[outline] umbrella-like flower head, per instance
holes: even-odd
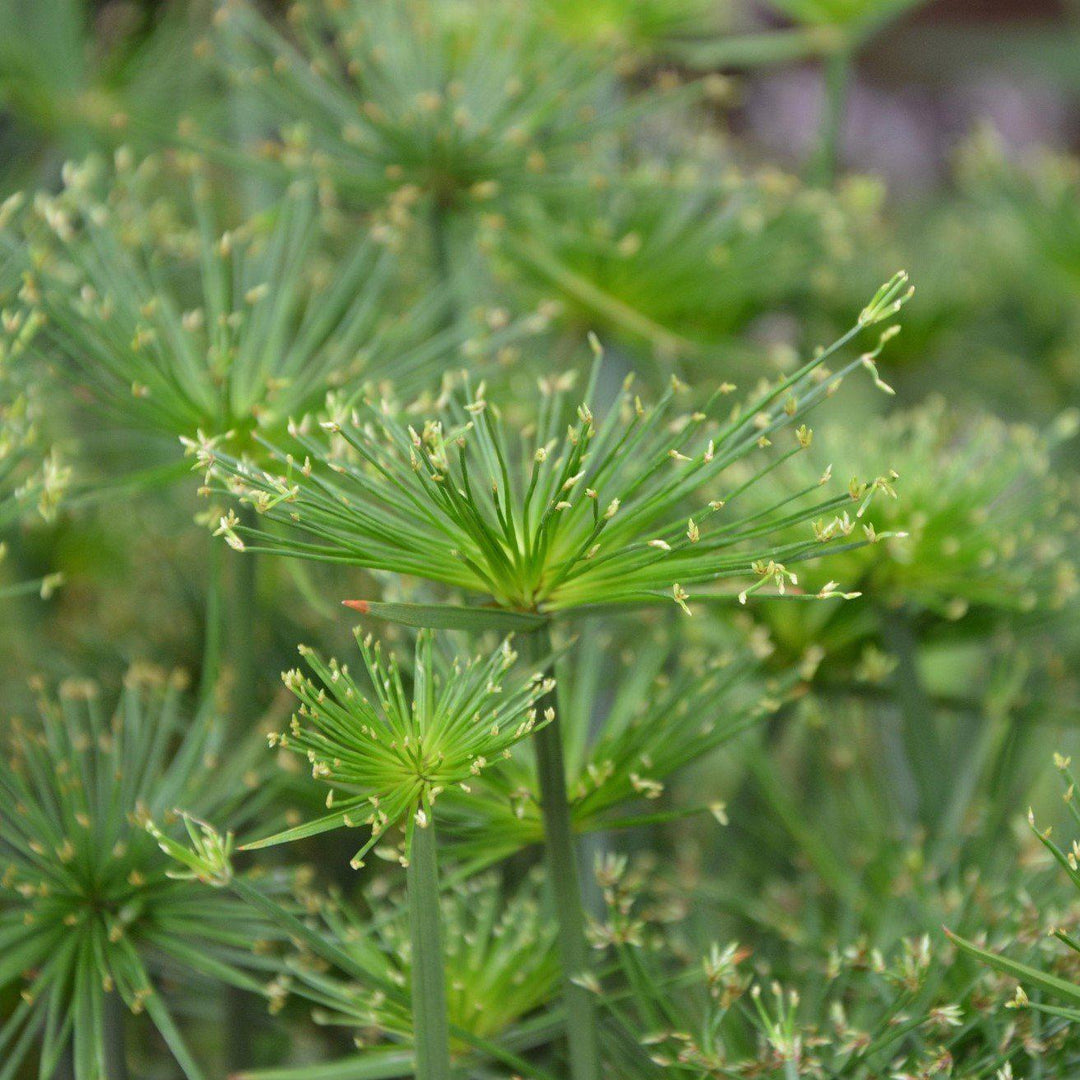
[[[387,829],[404,820],[407,827],[405,858],[407,862],[413,826],[429,827],[434,799],[449,786],[465,786],[490,763],[551,718],[537,714],[536,704],[555,684],[540,673],[509,683],[506,678],[517,658],[507,639],[491,656],[448,660],[437,651],[431,634],[423,631],[417,637],[411,697],[406,691],[395,655],[384,659],[379,645],[357,634],[372,692],[365,694],[345,665],[323,659],[304,645],[300,650],[317,677],[313,679],[294,668],[282,677],[301,704],[287,732],[272,735],[270,743],[307,756],[315,779],[329,785],[326,816],[248,845],[250,849],[293,840],[340,827],[370,827],[371,835],[352,861],[355,869]]]
[[[684,388],[675,381],[655,405],[645,406],[628,378],[615,404],[599,414],[597,363],[583,395],[572,397],[573,379],[556,377],[542,382],[534,421],[514,430],[480,385],[464,380],[464,395],[446,394],[437,412],[422,419],[399,415],[376,400],[292,425],[296,449],[274,451],[283,471],[274,474],[210,446],[200,448],[196,461],[220,487],[289,529],[237,528],[233,519],[223,521],[221,530],[232,545],[295,555],[409,574],[490,596],[501,607],[544,614],[601,605],[644,605],[665,598],[689,610],[690,589],[744,580],[722,595],[745,597],[771,583],[783,595],[799,583],[794,565],[844,545],[876,492],[893,492],[891,474],[827,495],[816,481],[770,505],[746,508],[745,494],[764,476],[810,446],[813,432],[798,421],[830,395],[847,372],[872,364],[876,352],[855,357],[830,374],[823,365],[863,328],[893,314],[907,297],[906,275],[899,275],[876,295],[857,327],[794,373],[732,411],[725,403],[734,387],[724,383],[701,406],[682,406]]]

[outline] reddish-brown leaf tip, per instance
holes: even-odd
[[[369,610],[369,602],[366,600],[361,599],[357,600],[343,600],[342,603],[345,606],[356,610],[362,614],[367,614]]]

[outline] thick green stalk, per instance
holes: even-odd
[[[229,609],[226,616],[228,649],[232,678],[229,688],[229,720],[238,736],[248,735],[258,715],[258,678],[255,634],[258,623],[257,590],[258,556],[252,553],[233,554],[228,560],[230,575]],[[256,1042],[255,1036],[265,1023],[265,1002],[245,990],[230,986],[225,989],[225,1057],[228,1068],[235,1070],[248,1066],[266,1064],[252,1049]],[[257,525],[257,514],[251,507],[241,506],[240,516],[244,526]]]
[[[882,634],[886,646],[897,660],[896,698],[900,713],[903,745],[918,794],[918,819],[931,835],[936,835],[944,799],[944,789],[952,782],[949,778],[952,767],[946,749],[938,734],[936,709],[922,684],[917,665],[918,639],[909,611],[904,608],[884,612],[881,620]]]
[[[585,934],[585,919],[567,789],[561,730],[557,711],[554,719],[534,735],[545,839],[547,870],[558,922],[560,952],[564,971],[564,996],[569,1057],[569,1076],[574,1080],[598,1080],[600,1070],[595,1005],[592,993],[572,980],[588,971],[589,949]],[[550,629],[546,626],[521,637],[530,660],[537,663],[547,660],[552,652]],[[540,711],[557,706],[553,692],[539,703]]]
[[[822,186],[827,187],[832,185],[839,170],[842,157],[844,126],[849,90],[853,72],[853,59],[850,51],[846,49],[838,51],[826,59],[824,72],[825,96],[819,146],[814,171],[814,179]]]
[[[211,538],[208,556],[208,578],[205,617],[204,646],[199,697],[200,703],[212,700],[217,690],[224,644],[223,581],[224,553],[225,545],[216,538]]]
[[[450,1080],[449,1030],[441,933],[436,840],[434,823],[429,819],[426,827],[413,827],[411,849],[407,873],[407,892],[412,964],[412,1001],[413,1031],[417,1080]]]
[[[112,991],[104,995],[104,1049],[108,1080],[127,1080],[128,1074],[125,1045],[125,1019],[126,1007],[119,993]]]

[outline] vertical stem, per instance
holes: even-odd
[[[256,629],[258,625],[257,592],[258,556],[242,552],[230,558],[230,588],[225,618],[232,671],[228,714],[232,729],[239,736],[246,736],[258,714],[258,684],[256,646]],[[225,989],[225,1024],[224,1053],[229,1070],[265,1064],[252,1049],[256,1044],[255,1034],[265,1025],[265,1002],[256,996],[237,987],[230,986]],[[244,526],[255,526],[257,515],[251,507],[241,506],[239,514]]]
[[[230,649],[233,665],[233,682],[230,711],[234,722],[246,729],[258,714],[257,692],[258,688],[255,635],[258,623],[257,600],[257,556],[244,552],[232,559],[232,592],[229,611]],[[239,512],[243,525],[253,527],[256,523],[256,513],[251,507],[243,506]]]
[[[449,223],[449,210],[435,195],[430,214],[430,228],[433,258],[436,274],[447,294],[446,315],[443,328],[449,330],[457,325],[459,317],[453,266],[450,250]]]
[[[430,818],[425,827],[413,826],[411,848],[407,871],[408,914],[411,944],[413,1036],[418,1080],[450,1080],[449,1030],[442,945],[435,826]]]
[[[851,51],[845,48],[829,56],[825,62],[824,77],[825,97],[817,158],[812,173],[816,181],[822,186],[828,187],[834,182],[841,160],[845,113],[853,68]]]
[[[589,969],[589,952],[585,932],[585,921],[567,789],[560,722],[557,710],[555,719],[537,732],[534,737],[540,789],[548,876],[557,912],[559,945],[564,974],[564,996],[569,1054],[569,1076],[574,1080],[598,1080],[600,1069],[595,1004],[590,991],[572,981],[574,977],[584,974]],[[537,663],[547,660],[552,652],[550,628],[546,626],[522,638],[529,659]],[[539,709],[556,708],[556,698],[553,692],[539,703]]]
[[[127,1080],[128,1076],[124,1032],[126,1007],[119,993],[114,991],[104,994],[104,1049],[108,1080]]]
[[[212,698],[217,688],[224,642],[223,583],[224,545],[216,538],[211,538],[208,555],[208,579],[205,614],[204,645],[199,696],[200,704]]]
[[[909,612],[903,608],[885,613],[881,621],[883,639],[887,648],[898,660],[896,672],[897,700],[900,708],[902,738],[919,796],[919,821],[931,834],[935,834],[942,807],[942,787],[953,766],[938,734],[936,711],[921,682],[917,666],[918,641]]]

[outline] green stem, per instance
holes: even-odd
[[[935,835],[942,807],[943,787],[951,768],[949,758],[938,734],[936,712],[922,684],[917,665],[918,640],[909,611],[898,609],[886,613],[882,619],[882,635],[886,648],[896,657],[896,694],[901,716],[901,733],[908,761],[918,794],[920,823],[931,833]]]
[[[220,671],[224,637],[222,592],[223,588],[224,545],[216,538],[211,538],[208,556],[208,579],[205,614],[205,636],[199,696],[200,704],[209,701],[216,692]]]
[[[450,329],[457,325],[459,316],[454,269],[450,249],[449,221],[450,211],[436,196],[432,205],[430,215],[430,229],[434,267],[438,278],[447,295],[447,303],[444,329]]]
[[[585,932],[585,921],[567,790],[560,721],[556,711],[555,719],[534,735],[540,791],[548,876],[557,914],[559,944],[564,974],[564,996],[569,1054],[569,1074],[572,1080],[597,1080],[600,1074],[598,1038],[594,999],[591,992],[572,981],[589,970],[589,952]],[[550,628],[545,626],[522,637],[528,657],[533,663],[549,662],[552,652]],[[540,711],[557,707],[554,691],[539,703]]]
[[[252,553],[242,553],[231,557],[227,622],[229,652],[232,668],[228,715],[234,731],[240,736],[248,735],[259,713],[256,632],[258,624],[257,591],[258,556]],[[252,1049],[256,1044],[255,1036],[265,1023],[265,1004],[260,998],[238,987],[228,986],[225,991],[224,1011],[226,1027],[224,1045],[227,1067],[232,1070],[267,1063]],[[257,526],[257,514],[251,507],[241,506],[239,513],[243,526]]]
[[[255,635],[258,622],[257,599],[257,554],[245,553],[232,558],[232,592],[229,615],[233,677],[230,712],[235,723],[247,730],[258,714],[258,682]],[[246,528],[257,527],[257,514],[251,507],[243,506],[240,511],[241,522]]]
[[[105,1058],[108,1080],[127,1080],[128,1075],[125,1045],[125,1015],[126,1007],[119,993],[114,991],[104,994],[104,1029],[103,1034]]]
[[[441,933],[436,839],[434,823],[430,819],[425,827],[414,827],[407,871],[407,892],[412,964],[412,999],[413,1031],[417,1080],[450,1080],[449,1030]]]
[[[835,179],[840,165],[844,124],[849,89],[853,71],[852,53],[846,49],[829,56],[825,62],[824,74],[825,84],[825,100],[817,158],[813,172],[814,179],[823,187],[831,186]]]

